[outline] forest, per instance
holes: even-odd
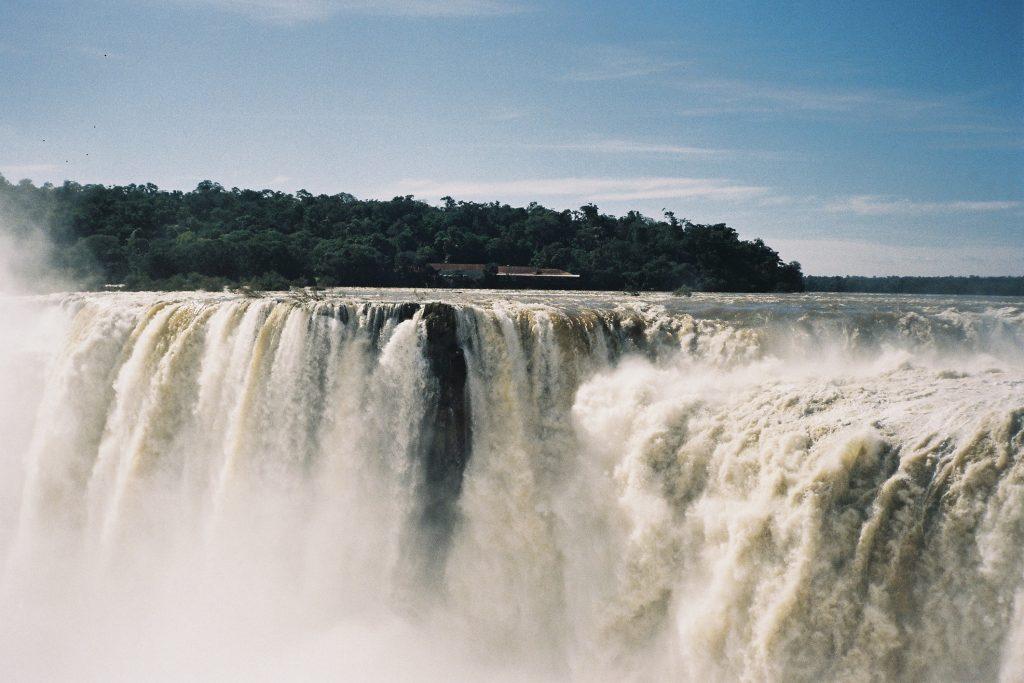
[[[72,183],[35,185],[27,180],[13,183],[0,176],[0,216],[14,240],[42,236],[49,247],[51,266],[87,289],[117,283],[129,289],[214,289],[242,285],[265,290],[286,289],[290,286],[446,286],[426,263],[471,263],[558,268],[580,275],[579,287],[598,290],[778,292],[803,291],[803,279],[799,262],[786,263],[760,239],[744,240],[726,224],[697,224],[668,212],[659,220],[632,211],[622,216],[607,215],[591,204],[575,210],[553,210],[534,203],[524,207],[443,199],[438,206],[405,195],[388,200],[362,200],[344,193],[330,195],[230,188],[206,179],[192,191],[162,190],[152,184],[109,185]]]

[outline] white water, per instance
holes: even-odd
[[[362,680],[1024,680],[1024,303],[1018,300],[807,296],[620,297],[597,294],[378,292],[364,290],[308,296],[89,294],[0,300],[0,350],[0,548],[7,549],[0,604],[0,663],[5,680],[357,679]],[[439,297],[455,310],[451,351],[465,361],[465,380],[439,375],[423,301]],[[429,483],[428,461],[443,450],[447,469],[455,489]],[[437,411],[447,385],[466,398],[465,413]],[[461,426],[468,445],[433,438]]]

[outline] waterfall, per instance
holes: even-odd
[[[0,428],[0,547],[6,551],[0,596],[0,657],[9,680],[352,678],[362,680],[981,680],[1024,681],[1024,305],[1019,300],[838,296],[621,296],[595,293],[523,294],[352,290],[268,295],[84,293],[0,300],[7,328],[0,336]]]

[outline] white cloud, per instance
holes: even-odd
[[[676,80],[675,85],[685,91],[696,104],[688,103],[677,110],[678,115],[689,117],[710,117],[733,114],[758,115],[775,114],[836,121],[886,121],[893,129],[909,133],[934,134],[962,138],[971,135],[973,148],[1016,148],[1022,126],[1000,109],[984,106],[985,93],[913,93],[896,89],[832,86],[807,86],[747,80],[695,76]]]
[[[939,149],[956,150],[993,150],[1004,151],[1024,149],[1024,137],[993,135],[986,139],[966,139],[962,136],[955,138],[951,141],[932,146]]]
[[[900,215],[921,215],[941,213],[972,213],[1005,211],[1024,207],[1024,202],[1010,200],[970,201],[959,200],[935,202],[924,202],[907,199],[873,195],[859,195],[832,202],[826,205],[826,210],[833,213],[849,213],[865,216]]]
[[[668,144],[656,144],[616,139],[608,139],[591,142],[572,143],[543,145],[530,145],[537,148],[594,153],[629,154],[654,154],[691,157],[696,156],[702,157],[728,155],[732,150],[716,149]]]
[[[676,111],[679,115],[687,117],[709,117],[730,114],[771,113],[773,109],[767,106],[758,106],[750,104],[735,104],[731,105],[704,106],[694,107],[689,107]]]
[[[397,186],[398,194],[413,194],[424,199],[436,199],[445,196],[486,201],[498,200],[509,201],[520,199],[532,200],[541,197],[571,198],[573,202],[604,201],[633,201],[649,199],[669,199],[692,198],[722,201],[736,201],[762,196],[768,193],[768,188],[757,186],[739,184],[723,179],[672,177],[641,177],[619,178],[564,177],[545,179],[529,179],[493,182],[410,180],[401,181]]]
[[[985,123],[962,123],[957,123],[935,124],[920,126],[916,130],[923,132],[949,133],[956,134],[1011,134],[1016,132],[1020,132],[1020,126],[1015,127],[1013,126]]]
[[[954,246],[915,246],[886,244],[867,241],[835,239],[799,239],[771,238],[766,240],[786,260],[799,260],[806,274],[819,275],[854,275],[877,276],[894,275],[917,276],[967,275],[1024,275],[1024,247],[968,245],[958,244]]]
[[[719,159],[738,156],[780,160],[785,159],[791,160],[801,157],[798,153],[769,150],[741,150],[721,148],[713,148],[660,143],[651,143],[621,139],[605,139],[601,140],[570,143],[540,144],[529,144],[528,147],[536,149],[557,150],[598,154],[614,154],[639,156],[652,155],[686,158]]]
[[[322,20],[337,14],[354,14],[417,17],[474,17],[507,15],[524,11],[526,6],[510,0],[174,0],[180,4],[205,5],[246,15],[261,21],[292,24]]]
[[[912,118],[927,112],[949,109],[959,98],[921,98],[890,90],[825,88],[806,87],[730,79],[696,79],[679,83],[685,88],[702,92],[709,101],[699,107],[682,110],[685,115],[695,116],[739,112],[763,113],[777,111],[799,111],[823,113],[854,113],[861,116],[880,117]]]
[[[668,59],[653,56],[630,49],[614,46],[594,46],[580,53],[579,63],[562,76],[564,80],[580,82],[590,82],[639,78],[677,70],[691,63],[687,60]]]
[[[526,118],[531,115],[530,111],[523,109],[512,109],[509,110],[491,113],[484,116],[487,121],[496,122],[508,122],[521,120]]]
[[[48,174],[56,170],[59,166],[52,164],[41,164],[0,165],[0,173],[10,181],[19,180],[23,178],[33,178],[40,174]]]

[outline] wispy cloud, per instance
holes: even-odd
[[[296,24],[323,20],[338,14],[355,14],[431,18],[450,17],[459,18],[498,16],[520,13],[527,9],[527,5],[511,0],[174,0],[180,4],[204,5],[245,15],[258,20],[273,23]]]
[[[767,160],[795,160],[805,156],[793,151],[715,148],[665,143],[655,143],[623,139],[602,139],[600,140],[548,144],[538,143],[524,144],[525,148],[572,152],[599,155],[613,155],[643,157],[671,157],[685,159],[721,160],[740,157]]]
[[[1016,148],[1022,129],[1020,123],[1006,112],[984,105],[990,91],[943,93],[918,93],[889,88],[800,85],[692,75],[674,80],[675,87],[687,93],[688,103],[676,110],[679,115],[687,117],[708,117],[726,115],[776,115],[841,122],[886,122],[894,131],[951,136],[957,138],[971,137],[972,148]]]
[[[861,275],[870,276],[903,275],[929,276],[944,275],[1024,275],[1024,247],[978,245],[920,246],[902,245],[856,240],[834,239],[792,239],[773,237],[769,243],[787,259],[795,259],[801,262],[805,273],[819,275]]]
[[[706,157],[721,156],[731,154],[733,150],[707,148],[669,144],[650,143],[618,139],[607,139],[590,142],[547,144],[538,144],[530,146],[541,149],[573,151],[602,154],[623,154],[660,155],[686,157]]]
[[[654,56],[635,50],[614,46],[595,46],[579,53],[577,59],[578,63],[562,76],[563,80],[582,82],[591,82],[639,78],[678,70],[690,64],[689,60],[672,59]]]
[[[695,100],[701,104],[684,106],[676,110],[678,115],[691,118],[735,115],[763,117],[772,116],[847,124],[883,124],[893,132],[931,136],[931,146],[944,149],[985,150],[1016,150],[1021,148],[1021,138],[1024,128],[1010,113],[985,105],[986,92],[930,94],[925,95],[890,89],[874,88],[812,87],[732,79],[690,78],[675,81],[675,85],[686,92],[690,101]]]
[[[928,132],[962,134],[1008,134],[1020,132],[1021,126],[1014,126],[975,122],[945,123],[922,125],[915,129],[922,132]]]
[[[396,188],[400,194],[412,194],[429,200],[447,196],[487,201],[496,200],[510,201],[523,198],[530,200],[539,197],[558,197],[580,202],[595,201],[633,201],[651,199],[699,198],[707,200],[730,201],[743,200],[768,194],[767,187],[741,184],[725,179],[676,177],[632,177],[622,178],[565,177],[545,179],[529,179],[491,182],[408,180],[400,182]]]
[[[487,121],[496,122],[508,122],[521,120],[531,116],[531,111],[524,109],[508,109],[510,110],[492,112],[483,116]]]
[[[0,173],[9,180],[19,180],[23,178],[31,178],[41,174],[48,174],[58,169],[58,165],[50,164],[41,163],[37,164],[18,164],[6,165],[0,164]]]
[[[959,200],[935,202],[914,201],[909,199],[874,195],[859,195],[831,202],[825,206],[826,210],[832,213],[849,213],[865,216],[899,215],[906,216],[946,213],[973,213],[1006,211],[1024,207],[1024,202],[1011,200],[971,201]]]
[[[1024,149],[1024,137],[996,136],[989,139],[958,139],[940,144],[933,145],[935,148],[953,150],[963,150],[967,151],[978,150],[1011,151]]]
[[[693,116],[710,115],[721,113],[759,113],[778,112],[853,113],[859,116],[879,117],[913,118],[924,113],[949,109],[955,98],[928,98],[911,96],[901,92],[866,89],[817,88],[729,79],[694,79],[678,83],[684,88],[701,92],[707,103],[699,107],[683,109],[682,114]]]
[[[724,104],[720,105],[714,105],[694,107],[687,107],[677,110],[678,115],[688,117],[708,117],[732,114],[771,113],[773,109],[767,106],[756,106],[749,104]]]

